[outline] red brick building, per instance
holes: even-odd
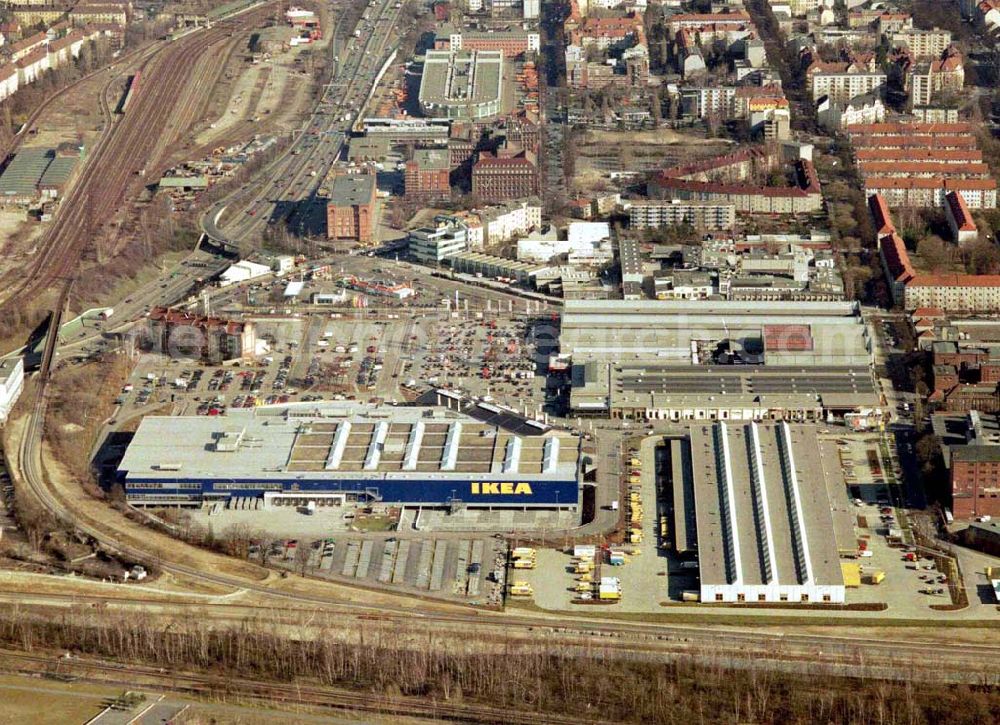
[[[256,344],[255,328],[253,323],[199,315],[181,310],[155,306],[150,312],[147,321],[152,347],[155,352],[173,357],[197,357],[206,361],[216,363],[226,360],[254,357]]]
[[[373,240],[375,224],[376,180],[373,174],[362,173],[340,175],[335,178],[327,208],[327,235],[328,239],[368,242]]]
[[[404,193],[407,198],[422,200],[447,199],[450,194],[450,172],[451,164],[450,153],[448,149],[418,149],[413,152],[411,160],[406,163],[404,179]]]
[[[508,150],[501,150],[496,154],[482,151],[472,170],[472,192],[482,203],[498,203],[537,195],[539,191],[538,172],[535,154],[528,151],[512,152]]]
[[[986,515],[993,516],[1000,516],[1000,446],[990,445],[971,445],[954,449],[951,455],[953,512],[957,518],[972,518]]]

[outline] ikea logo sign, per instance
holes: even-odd
[[[471,495],[533,495],[532,486],[526,482],[471,482]]]

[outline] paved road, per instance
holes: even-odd
[[[331,51],[338,61],[336,75],[327,87],[309,120],[299,132],[292,146],[258,175],[257,180],[209,208],[202,217],[202,228],[212,239],[238,244],[253,238],[268,224],[289,224],[297,234],[322,234],[325,230],[325,204],[319,193],[327,173],[339,158],[351,127],[371,94],[381,69],[401,33],[399,22],[401,11],[393,0],[381,0],[377,9],[365,11],[370,16],[353,27],[340,27],[345,13],[340,14]],[[348,38],[341,48],[342,37]]]

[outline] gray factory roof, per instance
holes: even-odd
[[[450,155],[448,149],[418,149],[413,152],[413,161],[417,163],[422,169],[450,169]]]
[[[9,357],[0,360],[0,382],[6,383],[7,379],[13,374],[17,367],[23,363],[23,359],[19,357]]]
[[[818,440],[813,426],[779,424],[719,424],[694,426],[691,430],[691,459],[696,515],[700,577],[702,584],[781,585],[817,584],[828,585],[843,584],[826,478],[840,465],[826,466],[817,454]]]
[[[852,302],[818,302],[812,301],[775,303],[767,301],[683,301],[631,301],[609,300],[576,300],[565,303],[564,317],[579,315],[605,315],[619,319],[624,317],[645,319],[649,316],[669,316],[683,313],[710,316],[728,315],[733,316],[749,316],[799,317],[803,316],[846,317],[856,316],[858,311],[857,304]]]
[[[330,202],[336,206],[347,206],[369,204],[373,196],[376,180],[374,174],[343,174],[335,177],[330,196]]]
[[[142,421],[118,469],[132,478],[196,478],[327,479],[356,478],[419,480],[475,477],[484,481],[516,476],[525,480],[562,480],[575,477],[578,454],[578,438],[562,431],[549,431],[542,435],[523,436],[443,408],[324,404],[294,405],[234,412],[224,417],[146,417]]]
[[[422,104],[440,106],[478,104],[498,100],[501,95],[503,56],[502,51],[466,51],[432,50],[426,53],[418,98]]]
[[[619,251],[622,277],[628,281],[635,281],[634,276],[642,276],[643,272],[643,264],[638,242],[633,239],[621,239],[619,242]]]
[[[41,179],[53,159],[54,151],[48,148],[25,148],[16,154],[11,162],[0,176],[0,196],[21,196],[34,194]]]
[[[573,366],[571,402],[573,408],[597,408],[610,406],[615,409],[641,408],[660,409],[814,409],[818,408],[849,409],[877,406],[880,400],[868,367],[830,366],[800,367],[756,365],[694,366],[589,362]]]
[[[763,361],[769,364],[816,366],[864,366],[871,362],[866,328],[852,303],[807,302],[623,301],[567,300],[562,318],[560,338],[561,350],[578,362],[592,360],[640,365],[647,363],[685,365],[708,362],[718,343],[727,342],[729,351],[740,354],[745,362]],[[764,336],[767,327],[773,332]],[[792,343],[809,342],[805,346]]]
[[[60,187],[67,183],[75,168],[80,159],[74,156],[58,156],[53,158],[48,166],[40,178],[39,185],[43,187]]]

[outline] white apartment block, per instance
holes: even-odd
[[[947,194],[951,190],[960,193],[970,209],[996,209],[997,199],[996,183],[991,180],[974,179],[906,178],[889,177],[885,178],[869,178],[865,180],[866,195],[881,194],[890,207],[914,207],[921,208],[944,207]]]
[[[776,6],[788,6],[792,17],[804,17],[824,5],[820,0],[769,0],[769,4],[773,9]]]
[[[675,200],[671,202],[634,202],[629,208],[630,227],[640,229],[679,225],[690,225],[696,229],[717,230],[731,229],[735,225],[736,217],[736,209],[734,204],[705,202],[703,203]]]
[[[717,87],[686,88],[681,90],[688,112],[699,118],[713,117],[726,118],[732,117],[734,99],[736,94],[736,88],[732,86],[721,86]]]
[[[971,313],[995,313],[1000,311],[1000,277],[993,275],[960,275],[935,275],[919,276],[905,286],[904,299],[905,309],[910,310],[922,307],[934,307],[948,311],[959,311]]]
[[[812,99],[816,101],[826,95],[832,103],[846,103],[857,96],[872,93],[883,94],[886,86],[887,76],[883,73],[830,73],[821,71],[812,75]]]
[[[817,114],[820,124],[829,129],[840,130],[850,125],[879,123],[885,121],[886,109],[881,99],[877,95],[858,96],[846,104],[831,103],[827,100],[820,103],[817,108]]]
[[[942,54],[952,43],[952,36],[949,31],[937,29],[929,30],[923,30],[910,28],[893,32],[888,36],[891,47],[906,47],[913,58],[922,60],[939,58]]]
[[[0,101],[12,96],[18,89],[19,85],[19,77],[17,69],[14,65],[8,64],[0,67]]]
[[[491,244],[506,242],[535,228],[540,227],[542,211],[540,202],[535,200],[517,202],[502,206],[489,208],[480,213],[485,233],[485,242]]]

